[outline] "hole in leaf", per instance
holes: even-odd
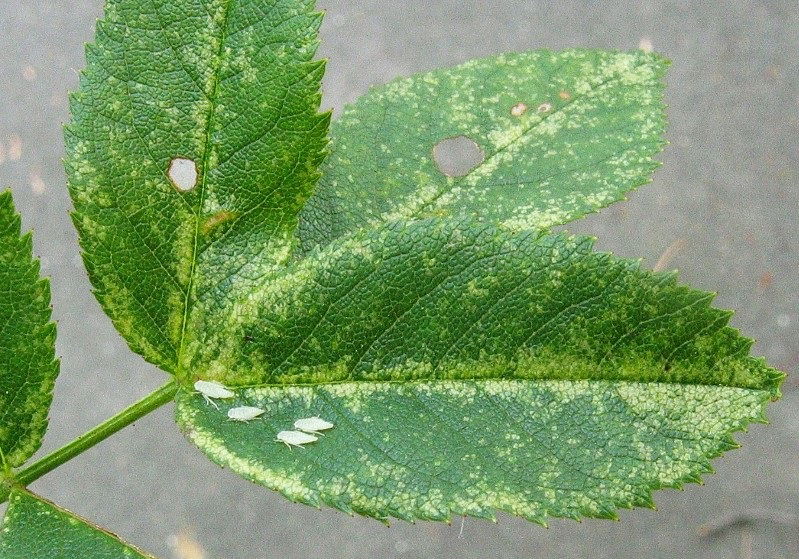
[[[433,158],[439,170],[445,175],[451,177],[461,177],[466,175],[485,160],[485,155],[481,148],[470,138],[463,136],[459,136],[443,140],[434,146],[433,151]]]
[[[181,158],[176,158],[171,161],[168,173],[169,178],[177,190],[181,192],[186,192],[191,190],[196,187],[198,175],[195,162],[189,159]]]

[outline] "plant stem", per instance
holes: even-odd
[[[11,481],[17,485],[26,486],[61,465],[89,449],[130,424],[171,401],[178,389],[178,385],[172,380],[166,384],[139,401],[90,430],[64,446],[16,473]],[[8,499],[9,487],[0,487],[0,505]]]

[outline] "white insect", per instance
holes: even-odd
[[[293,446],[303,448],[304,444],[312,443],[317,441],[319,438],[311,434],[299,431],[282,431],[277,434],[277,441],[282,442],[290,448]]]
[[[294,423],[294,428],[304,432],[316,435],[322,435],[321,431],[329,430],[334,427],[334,424],[327,421],[317,416],[310,417],[299,419]]]
[[[227,414],[229,419],[234,421],[247,422],[258,417],[266,411],[258,407],[246,406],[241,406],[229,409]]]
[[[211,399],[227,399],[235,397],[235,393],[216,381],[207,381],[199,380],[194,383],[194,387],[196,391],[203,395],[205,401],[218,409],[218,405]]]

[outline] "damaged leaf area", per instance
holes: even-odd
[[[178,397],[177,420],[188,437],[219,464],[298,501],[380,517],[448,519],[453,515],[491,516],[493,508],[542,522],[547,515],[611,517],[615,508],[650,504],[650,490],[696,480],[709,469],[708,460],[734,445],[729,434],[762,417],[762,406],[777,395],[782,375],[748,354],[751,342],[726,325],[731,313],[710,307],[712,295],[679,285],[673,274],[655,274],[639,269],[638,264],[593,251],[591,238],[513,232],[491,226],[439,220],[393,224],[335,242],[294,265],[268,287],[260,314],[248,325],[239,347],[221,332],[217,343],[194,355],[193,368],[209,378],[262,386],[238,390],[236,400],[221,402],[219,411],[188,391]],[[323,417],[337,426],[318,441],[293,453],[274,440],[277,433],[305,416]],[[234,427],[224,415],[228,408],[246,405],[266,410],[262,418]]]
[[[32,234],[21,235],[21,220],[14,207],[10,191],[5,191],[0,194],[0,333],[0,447],[0,463],[7,468],[19,467],[38,450],[47,427],[53,387],[59,370],[59,364],[55,357],[56,326],[51,320],[50,291],[49,280],[40,278],[39,263],[32,255]]]
[[[303,212],[300,233],[306,251],[356,229],[386,222],[435,216],[468,217],[517,229],[541,229],[569,222],[624,198],[626,192],[648,182],[658,163],[652,157],[664,147],[663,76],[669,63],[657,54],[600,50],[542,50],[474,60],[459,66],[397,80],[372,90],[344,111],[331,130],[331,155],[325,163],[320,185]],[[435,164],[434,149],[441,141],[462,136],[475,142],[485,157],[464,176],[449,176]]]
[[[495,379],[427,382],[350,382],[317,386],[267,387],[244,390],[240,401],[267,409],[267,416],[244,426],[220,420],[220,412],[188,396],[179,399],[178,418],[190,438],[215,462],[252,481],[280,492],[292,500],[318,507],[322,505],[387,521],[389,517],[445,521],[461,515],[493,519],[495,511],[502,511],[544,524],[548,516],[578,519],[582,517],[615,518],[617,507],[654,506],[650,491],[700,481],[700,475],[712,471],[709,459],[737,446],[729,435],[752,421],[764,421],[761,409],[770,396],[767,391],[714,386],[612,381],[532,381]],[[307,413],[319,413],[334,421],[337,427],[301,450],[289,451],[274,435]]]
[[[321,18],[312,0],[267,2],[258,0],[108,0],[104,18],[97,25],[96,42],[86,47],[87,67],[81,74],[80,89],[71,98],[72,120],[65,129],[69,186],[75,209],[73,215],[96,296],[132,349],[170,373],[186,376],[180,359],[187,346],[203,335],[203,324],[231,316],[234,304],[257,293],[269,272],[285,262],[293,245],[298,213],[311,193],[327,143],[328,115],[318,114],[323,61],[313,61]]]
[[[150,555],[146,555],[120,540],[117,536],[89,523],[81,518],[23,489],[14,489],[10,495],[9,506],[0,531],[0,559],[71,559],[80,558],[103,559],[153,559]]]
[[[307,0],[108,0],[71,106],[66,165],[84,259],[97,297],[133,350],[178,378],[176,420],[186,436],[216,462],[295,501],[388,519],[451,519],[454,514],[491,518],[499,510],[544,523],[547,517],[614,517],[617,507],[652,506],[651,490],[696,481],[710,469],[709,460],[735,445],[731,433],[763,419],[763,406],[779,396],[780,373],[749,354],[752,342],[727,325],[731,313],[711,307],[712,295],[677,284],[675,275],[643,271],[638,264],[593,251],[593,240],[546,231],[624,198],[627,192],[649,181],[663,142],[663,57],[641,51],[571,50],[506,54],[404,79],[374,89],[345,111],[332,130],[331,156],[325,163],[329,114],[318,113],[324,63],[314,59],[321,16]],[[32,498],[22,492],[10,511]]]

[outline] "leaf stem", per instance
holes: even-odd
[[[171,381],[129,407],[103,422],[64,446],[16,473],[13,478],[13,483],[24,487],[61,465],[89,449],[125,427],[171,401],[174,397],[178,389],[177,382]],[[0,490],[0,505],[7,500],[9,493],[9,486],[2,486]]]

